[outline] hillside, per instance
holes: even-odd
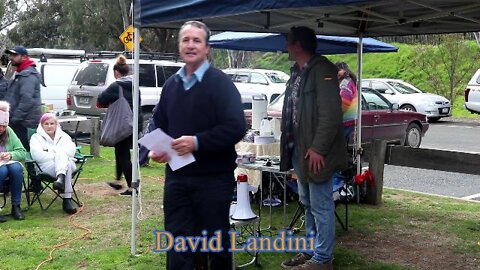
[[[454,116],[463,117],[478,117],[478,115],[472,115],[463,108],[463,90],[468,81],[477,69],[480,68],[479,60],[480,56],[480,50],[474,41],[467,41],[460,45],[444,44],[438,46],[428,45],[411,45],[396,43],[392,44],[400,48],[397,53],[370,53],[364,54],[363,61],[363,78],[392,78],[404,80],[413,84],[425,92],[436,93],[449,98],[449,88],[450,82],[448,74],[454,74],[452,82],[455,86],[451,96],[454,101]],[[288,54],[265,53],[258,56],[251,67],[274,69],[282,70],[288,73],[291,63],[288,59]],[[353,71],[357,72],[357,54],[346,54],[344,55],[333,55],[327,56],[332,62],[343,61],[348,63]]]

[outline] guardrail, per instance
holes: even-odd
[[[387,145],[385,141],[376,140],[371,144],[366,146],[365,153],[369,161],[369,168],[374,177],[375,185],[367,187],[366,203],[371,204],[380,204],[382,200],[384,164],[390,165],[435,170],[450,172],[480,175],[480,154],[467,153],[461,152],[443,150],[414,148],[402,146]]]

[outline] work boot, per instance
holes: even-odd
[[[57,190],[62,191],[64,190],[65,176],[65,174],[60,174],[57,176],[57,180],[53,183],[53,188]]]
[[[281,267],[285,268],[286,269],[290,269],[290,268],[304,264],[305,262],[311,258],[311,256],[305,253],[301,252],[302,253],[299,253],[295,256],[293,258],[289,259],[286,260],[281,263]]]
[[[72,199],[70,198],[64,198],[63,200],[63,204],[62,204],[64,212],[68,214],[74,214],[78,211],[77,210],[73,205]]]
[[[19,204],[14,204],[12,205],[11,216],[16,220],[24,220],[25,218],[22,212],[21,208]]]
[[[329,261],[325,263],[317,263],[310,260],[309,260],[302,264],[291,269],[294,270],[333,270],[333,267],[332,260]]]

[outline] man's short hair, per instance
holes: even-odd
[[[13,49],[9,49],[5,50],[5,53],[8,54],[13,54],[24,55],[28,55],[28,52],[24,46],[16,45]]]
[[[204,31],[206,35],[206,41],[207,45],[211,34],[211,33],[208,27],[203,22],[197,21],[186,21],[182,26],[179,31],[179,41],[180,39],[180,35],[184,28],[185,28],[188,26],[193,26],[200,29],[204,30]]]
[[[294,26],[293,28],[292,26],[288,35],[289,42],[295,43],[296,42],[300,42],[300,46],[306,51],[310,52],[311,54],[315,54],[317,46],[317,41],[315,33],[312,29],[307,27],[301,26],[296,27]]]

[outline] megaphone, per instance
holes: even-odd
[[[258,189],[248,184],[248,180],[247,175],[243,174],[239,174],[237,177],[237,203],[234,209],[233,214],[231,217],[232,220],[244,221],[251,220],[257,218],[257,214],[256,216],[251,209],[250,205],[249,194],[250,191],[254,192]]]

